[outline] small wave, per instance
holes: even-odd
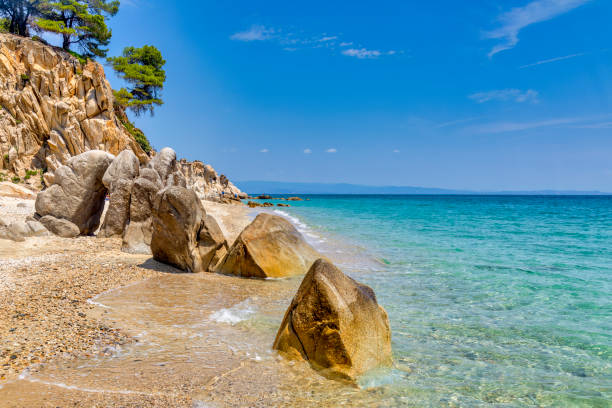
[[[255,307],[251,305],[250,298],[229,308],[225,308],[214,312],[210,315],[210,318],[215,321],[221,323],[227,323],[233,325],[245,320],[249,319],[256,311]]]

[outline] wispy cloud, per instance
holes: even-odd
[[[393,50],[387,51],[371,50],[364,48],[357,49],[355,48],[348,48],[350,49],[345,49],[341,51],[342,54],[351,57],[355,57],[359,59],[374,59],[379,57],[383,55],[393,55],[397,52]]]
[[[612,125],[612,122],[598,123],[603,120],[611,118],[612,114],[603,114],[605,115],[574,117],[555,118],[537,121],[523,122],[499,122],[489,123],[472,127],[467,129],[471,133],[488,133],[492,134],[528,130],[538,128],[550,127],[595,128],[603,128],[607,125]]]
[[[327,153],[336,153],[337,151],[337,149],[335,148],[330,148],[325,151]]]
[[[260,153],[267,153],[270,151],[266,148],[262,149],[261,148]]]
[[[268,40],[273,38],[276,32],[277,31],[271,28],[268,28],[262,25],[253,25],[247,30],[235,33],[229,37],[230,39],[238,41],[250,42],[255,41],[263,41]]]
[[[331,35],[326,33],[315,35],[304,35],[281,29],[268,27],[256,24],[251,26],[249,29],[231,34],[230,39],[235,41],[250,42],[260,42],[267,41],[275,43],[281,46],[284,51],[293,52],[303,48],[317,49],[327,49],[333,51],[339,51],[344,55],[361,59],[373,59],[385,55],[394,55],[399,52],[394,50],[385,51],[373,49],[369,49],[361,45],[353,46],[354,42],[350,41],[341,40],[338,35]]]
[[[502,42],[492,48],[488,55],[490,57],[502,51],[513,48],[519,41],[518,35],[522,29],[530,25],[552,19],[585,4],[591,0],[534,0],[522,7],[515,7],[499,16],[500,27],[484,34],[485,38],[502,40]]]
[[[304,149],[303,153],[306,154],[311,154],[312,152],[313,151],[309,148],[305,148],[307,149]]]
[[[470,95],[467,97],[479,103],[483,103],[491,101],[513,101],[518,103],[529,102],[533,103],[537,102],[539,93],[537,91],[530,89],[526,90],[512,89],[505,89],[501,90],[495,90],[484,92],[478,92]]]
[[[576,54],[572,54],[564,56],[547,59],[524,65],[519,67],[521,69],[532,67],[540,65],[545,64],[561,61],[577,57],[583,56],[587,53],[574,53]]]
[[[399,149],[395,149],[394,148],[393,153],[400,153],[400,150]]]
[[[434,128],[441,128],[453,126],[464,123],[473,121],[480,118],[481,117],[471,117],[469,118],[459,119],[451,121],[441,123],[434,126]]]
[[[612,122],[604,122],[600,123],[586,124],[574,126],[572,126],[576,128],[589,129],[611,129],[612,127]]]

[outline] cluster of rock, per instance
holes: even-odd
[[[5,239],[17,242],[21,242],[25,241],[25,238],[35,236],[42,236],[49,235],[49,233],[45,227],[37,220],[30,218],[24,221],[19,220],[10,222],[4,219],[0,218],[0,239]]]
[[[241,203],[239,199],[244,199],[249,196],[239,189],[223,174],[219,176],[212,166],[198,161],[189,162],[183,159],[179,161],[179,167],[185,176],[187,187],[193,190],[200,199],[228,203]]]
[[[29,169],[47,169],[44,178],[46,185],[53,184],[54,173],[72,157],[89,150],[99,149],[115,154],[130,148],[142,164],[148,162],[148,156],[127,132],[114,113],[112,91],[101,65],[90,60],[84,65],[66,52],[30,39],[8,34],[0,34],[0,169],[23,179]],[[31,177],[25,182],[40,188],[40,177]]]

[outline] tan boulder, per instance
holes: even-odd
[[[163,190],[158,194],[152,219],[152,229],[151,250],[154,258],[159,261],[173,265],[180,269],[190,272],[207,271],[217,252],[225,244],[225,239],[215,220],[206,214],[201,202],[194,191],[181,187],[172,186]]]
[[[100,230],[98,236],[103,237],[121,237],[129,218],[131,193],[134,179],[139,175],[139,161],[135,154],[130,150],[124,150],[118,155],[105,172],[102,181],[109,191],[109,202],[104,221]]]
[[[373,368],[390,365],[392,361],[391,348],[391,336],[387,314],[383,308],[378,305],[374,291],[370,287],[356,282],[326,260],[319,259],[312,266],[302,282],[285,315],[272,347],[280,351],[290,358],[306,360],[323,375],[329,378],[353,381],[360,375]]]
[[[122,251],[130,253],[151,254],[150,248],[152,233],[152,222],[151,217],[154,207],[155,197],[160,188],[159,185],[142,176],[142,173],[148,174],[143,169],[140,176],[133,183],[130,199],[130,205],[129,220],[124,230],[123,237]]]
[[[106,152],[98,150],[90,150],[69,159],[67,165],[59,167],[55,173],[54,184],[38,194],[35,205],[36,213],[42,216],[50,215],[56,218],[66,219],[76,225],[80,230],[81,234],[91,234],[98,228],[107,190],[102,182],[102,178],[108,167],[112,163],[114,156]]]
[[[292,276],[306,273],[314,261],[322,256],[310,246],[290,222],[279,216],[262,213],[257,216],[254,221],[244,229],[229,250],[228,254],[217,269],[218,272],[246,277],[253,277],[264,278],[271,277],[275,278]]]
[[[78,236],[80,232],[79,228],[73,223],[67,220],[47,215],[39,219],[39,222],[48,230],[54,234],[66,238],[72,238]]]
[[[15,184],[11,182],[0,182],[0,196],[7,197],[13,197],[25,199],[36,199],[36,193],[22,186]]]

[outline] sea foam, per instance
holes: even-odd
[[[246,300],[235,305],[229,308],[225,308],[214,312],[210,315],[210,319],[220,323],[226,323],[234,325],[242,321],[248,320],[250,317],[256,313],[256,309],[251,303],[251,299],[246,299]]]

